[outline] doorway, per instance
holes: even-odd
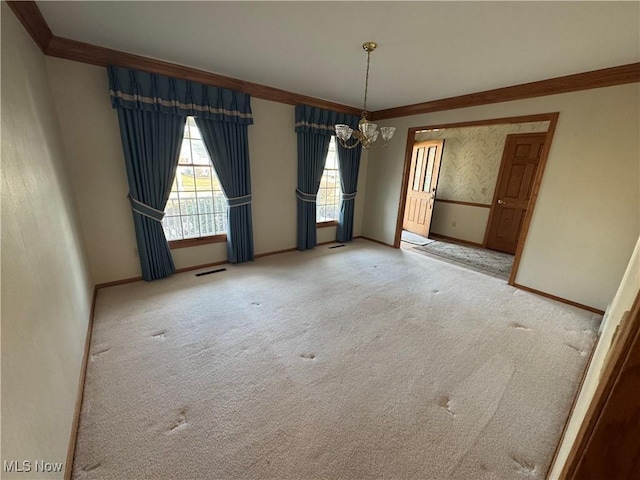
[[[450,244],[441,246],[442,252],[473,249],[456,255],[468,258],[484,256],[485,252],[508,256],[513,261],[507,283],[514,284],[519,264],[559,113],[545,114],[409,128],[403,178],[394,246],[400,247],[404,229],[410,226],[405,221],[410,215],[413,184],[410,180],[416,176],[419,154],[414,147],[426,141],[444,140],[441,152],[441,163],[430,210],[428,201],[423,211],[432,215],[421,226],[429,222],[425,237],[429,237],[429,244],[418,249],[434,248],[433,240]],[[415,200],[414,219],[420,212],[418,200]],[[459,165],[451,159],[457,148]],[[481,131],[486,133],[487,139],[479,139]],[[459,132],[467,132],[466,137]]]

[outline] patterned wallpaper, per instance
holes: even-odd
[[[445,139],[443,154],[436,198],[486,204],[491,204],[492,202],[507,134],[543,132],[548,131],[549,121],[514,124],[508,124],[444,129],[434,132],[416,133],[416,141],[422,141],[436,139]]]

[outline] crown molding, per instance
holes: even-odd
[[[321,99],[217,74],[173,63],[115,50],[73,40],[54,36],[49,43],[46,54],[51,56],[105,67],[109,65],[115,65],[188,80],[218,87],[227,88],[247,93],[253,97],[293,105],[304,104],[359,116],[362,111],[357,108]]]
[[[142,56],[55,36],[50,30],[35,1],[6,1],[9,6],[44,54],[65,59],[101,66],[114,65],[180,78],[218,87],[228,88],[244,92],[256,98],[293,105],[304,104],[358,116],[362,113],[358,108],[283,90],[173,63]],[[640,82],[640,63],[629,64],[523,84],[437,100],[371,112],[369,116],[371,120],[380,120],[517,100],[631,83]]]
[[[640,63],[629,64],[534,82],[501,88],[454,97],[377,111],[372,114],[372,120],[378,120],[408,116],[503,102],[571,92],[590,89],[640,82]]]
[[[49,43],[53,37],[53,34],[35,2],[33,1],[6,1],[8,5],[38,46],[43,53],[45,54]]]

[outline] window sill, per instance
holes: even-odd
[[[316,224],[317,228],[321,228],[337,226],[338,225],[338,221],[329,221],[325,222],[319,222]]]
[[[171,249],[176,249],[197,246],[215,243],[219,243],[226,242],[227,238],[226,234],[220,234],[222,235],[217,235],[198,238],[193,238],[181,240],[169,241],[168,244]]]

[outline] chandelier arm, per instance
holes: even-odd
[[[347,144],[345,140],[341,139],[339,139],[340,143],[343,148],[352,149],[356,147],[360,142],[361,141],[356,138],[355,137],[355,142],[352,144]]]

